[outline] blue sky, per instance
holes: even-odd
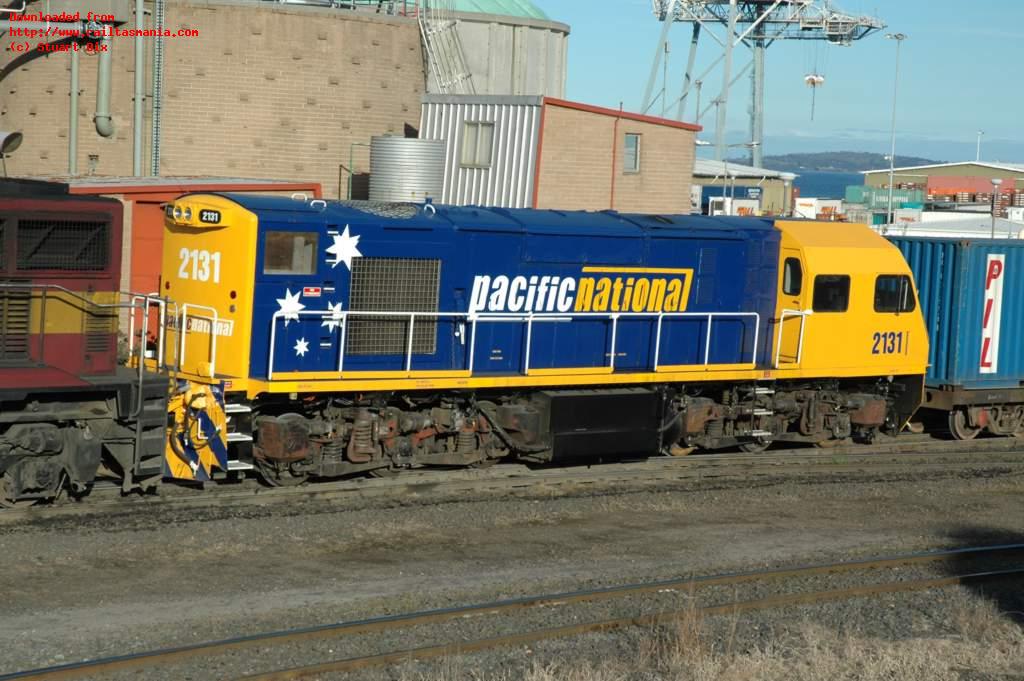
[[[908,34],[901,51],[897,126],[898,152],[945,160],[974,159],[977,129],[984,130],[982,157],[988,160],[1024,161],[1024,127],[1021,114],[1024,98],[1019,75],[1024,59],[1024,4],[1011,0],[977,0],[967,3],[944,0],[835,0],[837,6],[851,13],[876,15],[888,24],[888,31]],[[881,32],[845,48],[809,41],[779,41],[767,51],[765,150],[766,154],[805,151],[849,150],[888,152],[893,82],[892,72],[895,44]],[[600,105],[639,110],[661,27],[646,0],[536,0],[551,18],[571,25],[567,97]],[[731,90],[727,132],[730,142],[748,140],[749,79],[742,80]],[[679,24],[672,29],[669,83],[680,83],[688,46],[689,25]],[[814,121],[810,119],[811,95],[802,78],[817,65],[827,81],[818,91]],[[702,98],[707,103],[721,86],[721,70],[706,78]],[[717,45],[706,39],[698,58],[698,72],[718,54]],[[713,139],[714,110],[700,121],[706,127],[705,138]],[[735,52],[734,70],[749,62],[749,50]],[[685,120],[694,120],[692,97]]]

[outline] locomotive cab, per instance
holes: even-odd
[[[912,273],[900,251],[881,236],[860,225],[798,221],[780,221],[775,224],[782,234],[778,284],[777,326],[773,367],[779,379],[789,375],[829,375],[841,380],[874,375],[892,383],[905,397],[900,418],[909,419],[921,399],[923,388],[922,366],[927,366],[929,345]]]

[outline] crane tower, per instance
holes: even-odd
[[[677,105],[676,118],[682,119],[691,90],[696,85],[698,90],[706,77],[721,65],[721,89],[708,107],[716,107],[715,140],[715,157],[720,160],[726,156],[725,131],[729,90],[747,71],[751,71],[750,141],[752,165],[761,166],[763,154],[764,76],[765,50],[777,40],[816,40],[838,45],[848,45],[884,28],[885,24],[875,17],[851,15],[838,9],[828,0],[652,0],[653,12],[663,26],[643,101],[643,111],[648,111],[656,100],[654,91],[663,57],[667,61],[667,41],[670,28],[676,23],[692,23],[692,34],[681,94],[673,103]],[[722,48],[718,57],[695,79],[693,74],[698,46],[703,31]],[[736,73],[733,69],[734,50],[745,46],[751,50],[751,61]],[[667,76],[661,94],[663,108],[668,107]]]

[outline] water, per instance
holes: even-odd
[[[864,176],[858,173],[801,171],[793,184],[800,190],[800,196],[807,197],[834,199],[842,199],[845,195],[845,190],[848,185],[864,185]]]

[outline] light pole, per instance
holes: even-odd
[[[980,162],[980,148],[982,136],[984,135],[984,131],[978,129],[977,134],[976,162]]]
[[[991,210],[991,238],[995,239],[996,214],[997,198],[1000,186],[1004,180],[997,178],[993,178],[991,181],[993,188]]]
[[[896,135],[896,124],[897,102],[899,71],[899,60],[901,44],[908,37],[902,33],[897,33],[893,34],[886,34],[886,38],[898,41],[895,55],[894,74],[894,86],[892,106],[891,141],[890,157],[889,180],[889,187],[887,207],[887,223],[891,224],[893,221],[893,204],[895,155]]]

